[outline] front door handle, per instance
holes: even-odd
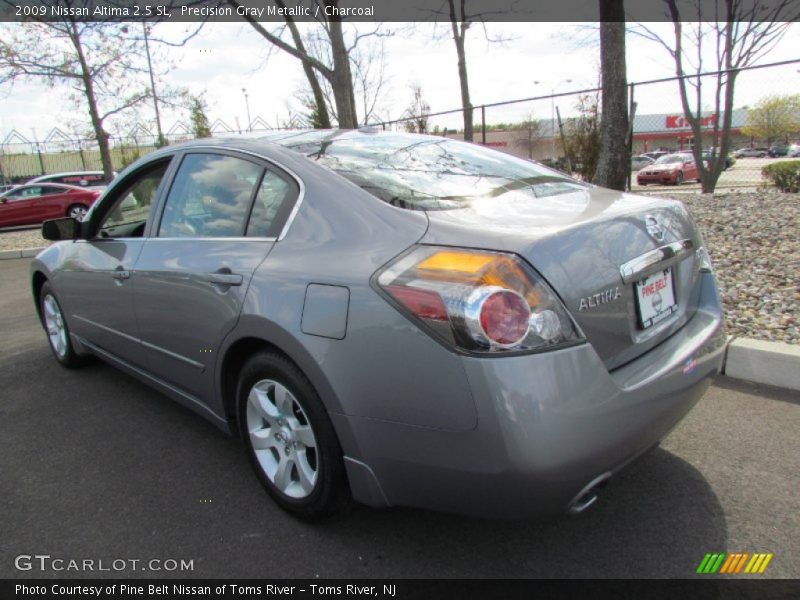
[[[210,273],[205,276],[206,280],[215,285],[232,286],[240,286],[243,282],[243,277],[241,274],[221,272],[216,272],[214,273]]]
[[[130,278],[130,271],[126,270],[119,269],[112,272],[111,277],[119,281],[125,280]]]

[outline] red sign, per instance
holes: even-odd
[[[672,129],[689,128],[690,126],[688,119],[681,115],[668,115],[665,119],[665,127],[668,129]],[[715,125],[717,122],[717,114],[713,114],[699,119],[699,123],[701,127],[709,127]]]

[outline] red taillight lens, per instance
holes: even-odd
[[[522,341],[528,332],[531,311],[525,300],[517,293],[505,290],[493,292],[484,299],[480,308],[479,323],[488,340],[502,346],[514,345]]]
[[[397,286],[387,286],[386,289],[389,293],[403,304],[407,309],[420,318],[438,321],[448,321],[448,316],[447,311],[440,295],[433,291],[409,287]]]
[[[561,303],[543,280],[518,257],[507,253],[426,246],[418,246],[393,262],[375,276],[378,287],[390,297],[402,311],[410,315],[433,335],[452,345],[474,352],[487,353],[515,350],[531,350],[553,347],[582,339],[574,324]]]

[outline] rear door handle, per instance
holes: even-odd
[[[126,270],[116,270],[111,273],[112,278],[120,281],[125,280],[130,278],[130,271]]]
[[[222,273],[217,272],[206,274],[205,279],[211,283],[216,285],[233,286],[240,286],[243,282],[243,277],[241,274],[231,273]]]

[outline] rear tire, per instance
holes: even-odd
[[[68,208],[66,216],[71,217],[80,221],[84,219],[88,211],[88,207],[84,205],[80,204],[75,204]]]
[[[81,367],[89,362],[91,357],[80,356],[75,351],[70,338],[69,329],[62,310],[49,282],[45,282],[40,291],[39,302],[43,325],[48,336],[49,346],[59,364],[70,369]]]
[[[684,180],[684,175],[682,171],[679,171],[676,176],[675,185],[678,186],[682,184]]]
[[[242,369],[237,388],[237,414],[241,433],[247,447],[249,458],[259,480],[276,503],[289,513],[304,520],[315,520],[329,516],[348,504],[349,496],[341,449],[330,419],[315,389],[296,365],[278,353],[260,352],[249,359]]]

